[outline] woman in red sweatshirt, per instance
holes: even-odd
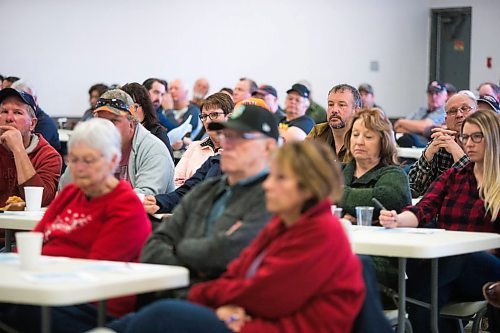
[[[350,332],[355,318],[361,307],[364,297],[364,284],[358,259],[352,252],[339,220],[331,214],[331,200],[340,198],[342,177],[331,150],[325,144],[310,141],[285,144],[274,157],[268,179],[264,183],[267,209],[276,214],[248,248],[229,265],[227,272],[218,279],[193,286],[189,294],[190,302],[166,300],[155,303],[111,326],[119,332],[267,332],[307,333],[312,332]],[[237,233],[238,229],[227,231]]]

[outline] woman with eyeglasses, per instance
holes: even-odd
[[[121,154],[121,138],[118,129],[107,119],[93,118],[77,125],[68,143],[68,162],[73,182],[64,187],[52,202],[34,230],[43,233],[42,255],[76,258],[132,262],[138,261],[140,252],[151,231],[151,224],[138,197],[127,182],[114,177],[114,172],[120,162]],[[96,307],[89,304],[74,306],[52,308],[52,328],[54,332],[74,332],[85,331],[95,326]],[[13,305],[0,310],[2,319],[10,325],[23,332],[37,332],[40,326],[40,307],[23,305]],[[115,318],[133,310],[135,303],[135,296],[112,299],[107,302],[108,313]]]
[[[234,108],[234,104],[232,100],[227,94],[221,93],[215,93],[206,98],[202,103],[200,107],[200,113],[199,117],[208,135],[205,139],[191,142],[178,163],[175,168],[174,180],[176,187],[183,185],[209,157],[215,155],[220,148],[220,143],[216,131],[208,131],[208,125],[212,122],[222,122],[227,120]]]
[[[406,207],[402,213],[398,214],[394,211],[381,210],[379,219],[381,224],[387,228],[402,227],[418,227],[426,224],[437,216],[438,227],[450,230],[500,233],[500,117],[490,110],[479,110],[465,119],[461,128],[460,140],[471,162],[462,168],[451,168],[435,181],[417,205]],[[445,258],[439,260],[439,307],[453,300],[462,301],[482,300],[482,287],[486,282],[500,280],[500,259],[496,254],[484,252]],[[418,261],[408,265],[408,295],[424,301],[430,301],[430,287],[428,279],[430,269],[428,261]],[[415,332],[429,332],[429,311],[419,306],[411,306],[409,314]],[[443,320],[440,324],[440,332],[447,332],[447,325]]]
[[[135,104],[137,120],[152,134],[162,141],[168,149],[173,160],[173,151],[167,134],[167,130],[160,123],[157,117],[157,114],[152,103],[147,90],[144,86],[135,82],[124,84],[121,89],[130,95]]]

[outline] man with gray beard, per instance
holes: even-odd
[[[339,161],[343,160],[347,147],[344,147],[344,135],[346,131],[346,127],[355,112],[361,108],[361,97],[359,91],[351,85],[345,84],[340,84],[335,86],[329,91],[328,98],[327,118],[328,122],[315,125],[306,138],[310,140],[317,140],[322,141],[330,145],[336,153]]]

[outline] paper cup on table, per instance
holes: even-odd
[[[360,226],[371,226],[374,207],[366,206],[357,206],[356,208],[356,212],[357,224]]]
[[[340,219],[342,216],[343,209],[339,207],[336,207],[333,212],[335,216],[336,216]]]
[[[15,234],[16,240],[16,244],[20,262],[21,269],[26,270],[32,270],[37,268],[40,264],[40,263],[43,235],[41,232],[18,232]]]
[[[43,192],[43,187],[24,187],[26,206],[26,210],[29,211],[40,211],[41,209],[42,198]]]

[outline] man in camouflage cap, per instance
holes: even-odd
[[[135,106],[132,99],[127,93],[120,89],[107,90],[98,100],[94,112],[94,117],[104,118],[110,120],[120,132],[122,139],[122,157],[115,175],[118,179],[122,179],[128,181],[137,193],[152,195],[163,193],[167,193],[175,189],[173,180],[174,170],[174,165],[167,149],[163,143],[146,129],[137,121]],[[67,183],[69,177],[69,173],[65,171],[64,178]]]

